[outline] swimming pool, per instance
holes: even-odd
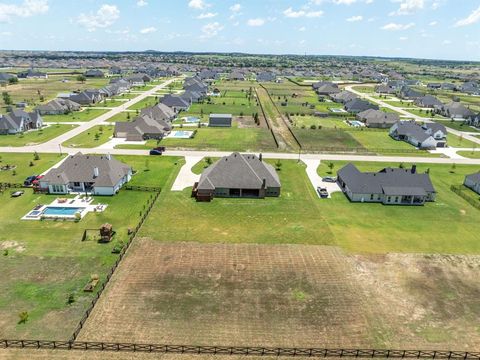
[[[46,207],[44,211],[43,210],[43,215],[50,216],[73,216],[77,213],[81,213],[86,208],[70,207]]]
[[[193,131],[173,131],[166,137],[170,138],[183,139],[188,139],[192,137],[194,133]]]
[[[196,123],[200,121],[200,119],[196,117],[186,117],[185,120],[185,122],[190,123]]]

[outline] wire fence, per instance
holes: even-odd
[[[465,200],[471,205],[476,208],[480,210],[480,202],[478,197],[474,197],[466,187],[461,185],[460,186],[452,185],[451,187],[451,191],[452,191],[459,196]]]
[[[63,341],[21,340],[0,340],[0,348],[23,349],[60,350],[105,351],[122,352],[192,354],[227,355],[260,356],[295,357],[374,358],[411,359],[449,359],[480,360],[480,352],[429,350],[406,350],[350,349],[304,348],[260,347],[207,346],[171,345],[122,343],[98,342]]]

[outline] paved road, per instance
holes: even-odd
[[[364,93],[362,93],[354,89],[354,85],[350,85],[345,87],[346,90],[355,94],[358,96],[377,104],[382,107],[388,108],[397,112],[403,115],[414,119],[417,121],[429,122],[433,122],[433,118],[425,118],[411,113],[406,110],[397,107],[387,103],[383,101],[372,97]],[[474,136],[471,136],[470,133],[463,132],[447,127],[448,132],[457,136],[462,136],[463,138],[473,142],[480,145],[480,139]]]

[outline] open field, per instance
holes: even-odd
[[[148,107],[153,106],[158,103],[158,99],[157,99],[154,97],[148,97],[143,100],[129,107],[128,110],[141,110]]]
[[[5,146],[20,147],[30,145],[34,145],[43,143],[53,139],[77,126],[75,125],[71,125],[55,124],[50,126],[42,128],[43,129],[29,131],[22,134],[10,135],[0,135],[0,146]]]
[[[293,116],[291,118],[293,122],[293,126],[300,128],[304,126],[308,129],[311,125],[315,125],[316,127],[329,128],[349,129],[351,127],[344,122],[345,118],[339,117],[323,118],[311,116]]]
[[[0,264],[0,272],[6,276],[0,284],[0,338],[28,338],[67,339],[79,320],[92,298],[92,294],[81,291],[93,273],[104,279],[107,271],[118,257],[110,252],[115,244],[127,240],[127,229],[135,226],[146,203],[151,197],[150,193],[122,190],[118,195],[111,197],[96,197],[95,202],[109,205],[103,213],[91,213],[79,222],[49,221],[23,221],[19,219],[38,204],[49,204],[56,196],[34,194],[29,189],[21,198],[12,199],[7,192],[0,196],[0,245],[2,260]],[[131,185],[163,186],[176,172],[178,159],[154,159],[124,156],[119,158],[134,167],[138,171],[131,181]],[[96,228],[105,223],[111,223],[116,231],[114,242],[109,244],[99,244],[93,241],[81,241],[83,230]],[[29,317],[25,324],[18,324],[19,314],[23,311],[28,311]],[[73,293],[74,303],[68,306],[66,297]],[[18,228],[22,229],[21,236],[18,236]]]
[[[177,139],[169,138],[163,139],[160,143],[170,149],[192,149],[213,150],[236,151],[264,151],[276,149],[274,141],[272,136],[268,130],[261,128],[243,128],[234,127],[230,128],[191,128],[198,131],[193,139]],[[150,140],[144,145],[121,145],[116,148],[139,149],[150,149],[158,145],[156,140]],[[184,128],[186,131],[190,128]]]
[[[110,110],[94,109],[86,108],[82,111],[76,112],[72,112],[68,114],[62,115],[43,115],[42,117],[45,123],[46,122],[85,122],[90,121],[108,112]]]
[[[457,154],[464,157],[472,159],[480,159],[480,152],[478,151],[458,151]]]
[[[136,112],[130,112],[124,111],[112,117],[107,120],[109,122],[124,122],[133,120],[134,118],[138,116]]]
[[[83,148],[94,148],[99,146],[107,142],[112,138],[114,129],[113,125],[106,126],[104,125],[98,125],[70,139],[62,144],[62,146],[76,148],[74,147]]]
[[[5,171],[0,171],[0,182],[11,183],[23,183],[26,177],[33,175],[39,175],[60,161],[63,157],[58,154],[38,154],[39,159],[35,161],[34,154],[1,153],[0,156],[0,166],[12,165],[16,166],[15,171],[11,170]]]

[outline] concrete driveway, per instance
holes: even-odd
[[[317,187],[321,187],[326,188],[329,194],[330,199],[333,192],[342,192],[338,184],[334,183],[323,182],[321,177],[318,175],[317,170],[320,164],[320,160],[308,159],[301,160],[306,164],[307,168],[306,167],[306,172],[317,196],[320,197],[317,191]]]
[[[200,178],[200,175],[194,174],[191,170],[193,166],[203,159],[203,156],[185,156],[185,165],[181,168],[173,185],[171,191],[182,191],[187,188],[193,186],[195,182],[198,182]]]

